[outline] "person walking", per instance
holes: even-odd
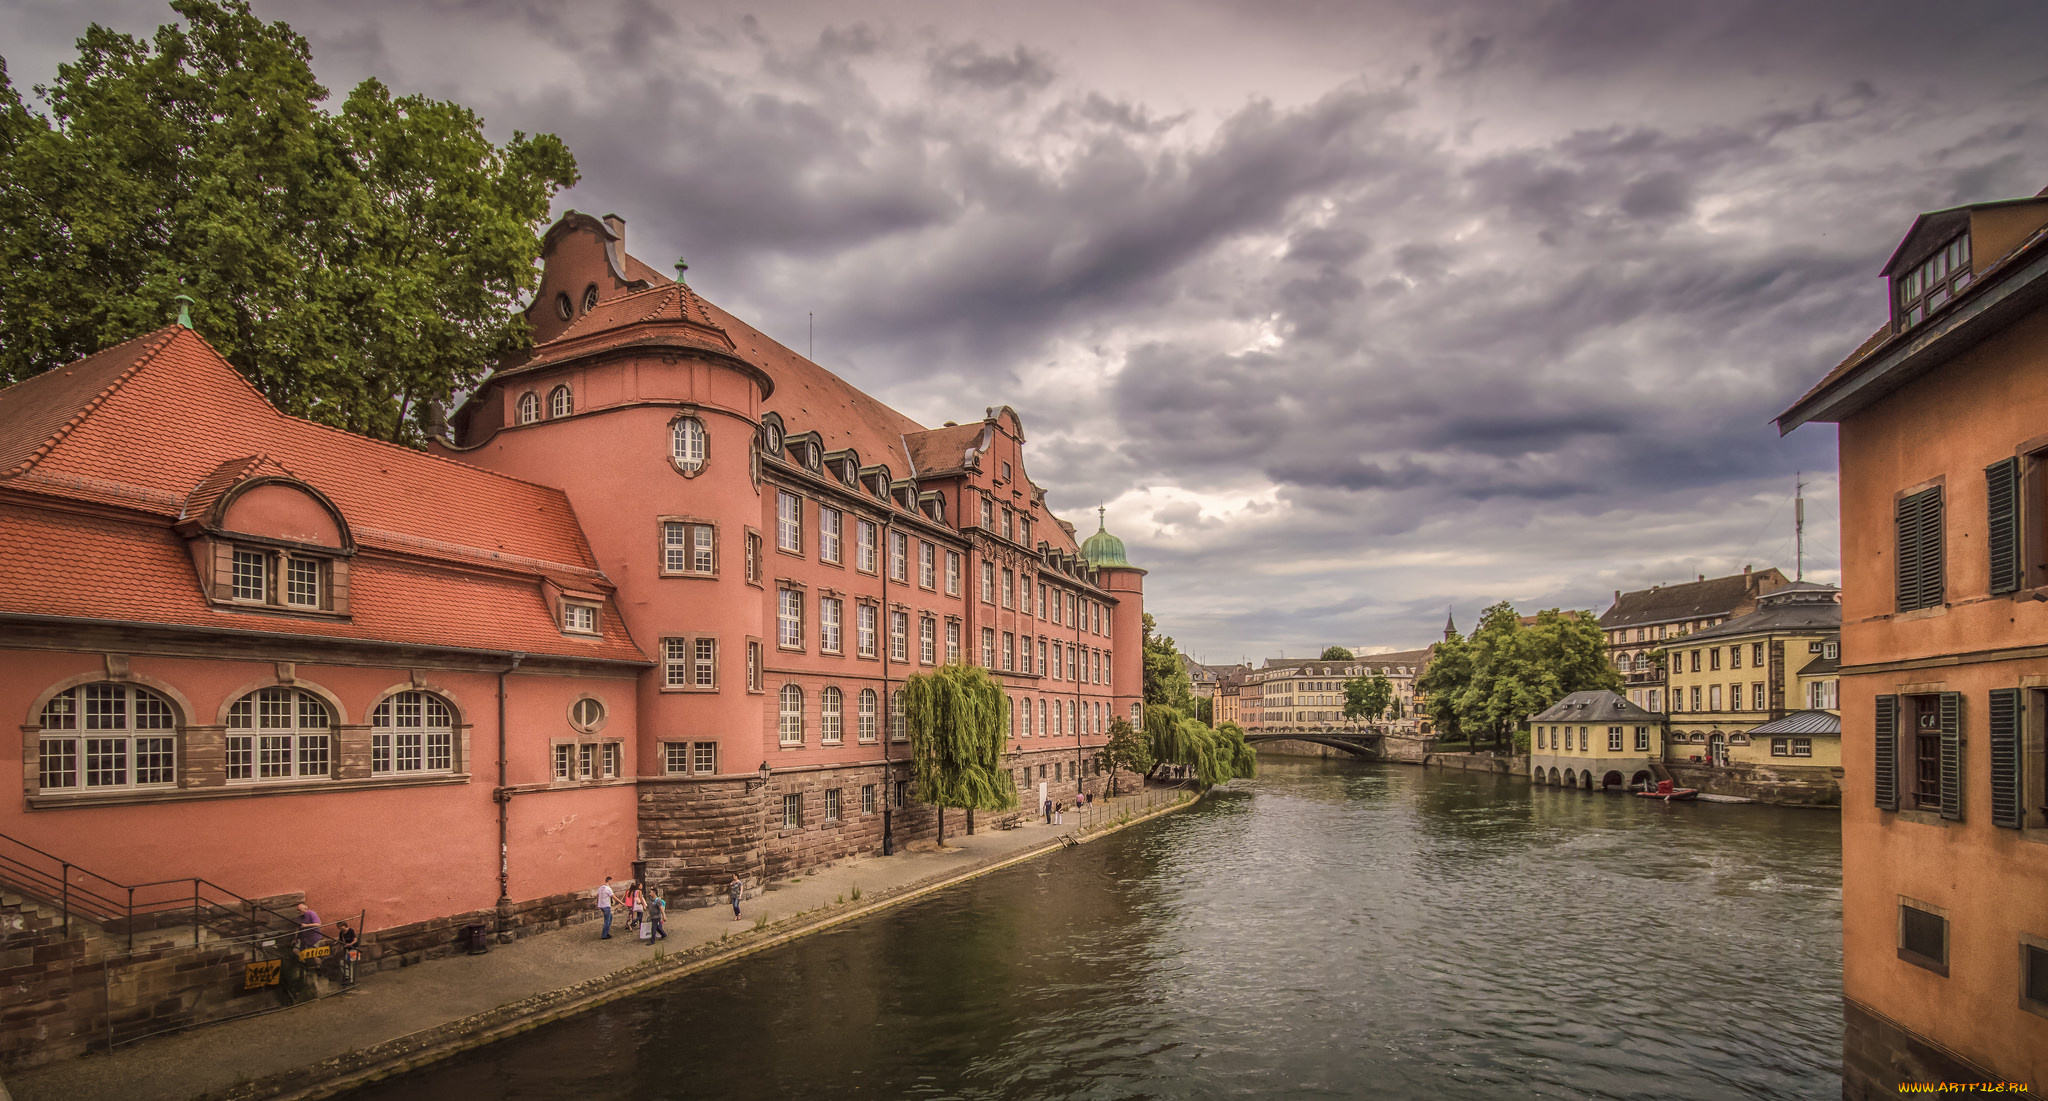
[[[665,926],[665,916],[666,904],[664,899],[657,897],[651,901],[650,911],[652,926],[652,939],[666,939]]]
[[[320,930],[321,920],[317,913],[302,902],[297,905],[298,919],[301,929],[298,938],[301,949],[315,947],[321,938]]]
[[[643,929],[645,909],[645,896],[638,881],[631,881],[627,889],[627,907],[632,917],[631,931],[644,939],[645,933]]]
[[[597,894],[597,906],[602,916],[602,927],[600,939],[610,939],[614,904],[614,892],[611,885],[612,877],[607,875]]]
[[[728,893],[735,921],[739,919],[741,915],[740,904],[744,889],[743,883],[739,875],[735,874],[728,885]]]

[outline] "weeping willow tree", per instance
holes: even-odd
[[[1145,707],[1143,715],[1146,737],[1154,760],[1188,767],[1202,787],[1214,786],[1235,778],[1250,778],[1256,773],[1256,752],[1245,739],[1242,729],[1228,722],[1222,729],[1213,728],[1173,707],[1155,704]]]
[[[954,664],[906,678],[900,691],[909,741],[913,776],[919,800],[937,808],[939,815],[939,841],[943,843],[944,811],[946,807],[999,811],[1017,806],[1016,788],[1000,765],[1008,736],[1009,704],[999,684],[977,666]]]

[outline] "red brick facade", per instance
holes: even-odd
[[[898,844],[937,824],[912,796],[896,810],[906,751],[889,705],[904,677],[951,660],[989,663],[1016,704],[1013,759],[1026,806],[1035,806],[1041,770],[1052,799],[1102,784],[1087,761],[1108,722],[1140,701],[1141,569],[1091,568],[1026,473],[1022,418],[1005,406],[972,423],[926,430],[623,253],[623,224],[572,213],[547,234],[531,355],[498,371],[452,419],[452,436],[427,455],[280,415],[190,330],[165,329],[0,392],[0,714],[16,715],[22,798],[0,803],[0,832],[121,882],[200,876],[248,897],[294,894],[430,948],[452,920],[496,913],[501,927],[574,919],[605,874],[627,879],[636,860],[674,904],[707,901],[735,872],[753,881],[880,848],[885,821]]]

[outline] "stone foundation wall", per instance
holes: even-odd
[[[1420,763],[1427,767],[1435,767],[1451,770],[1487,772],[1514,775],[1527,776],[1529,772],[1529,756],[1495,756],[1489,753],[1431,753],[1423,756]]]
[[[1744,766],[1714,767],[1684,763],[1666,762],[1677,786],[1698,788],[1703,793],[1751,798],[1763,803],[1798,806],[1840,807],[1840,769],[1823,766]]]
[[[1980,1068],[1853,1001],[1844,998],[1843,1101],[1873,1101],[1900,1096],[1900,1083],[1976,1083],[2008,1081]],[[2035,1090],[2023,1096],[2042,1097],[2039,1083],[2026,1083]]]
[[[735,873],[756,886],[763,864],[763,837],[768,805],[773,801],[779,818],[780,798],[770,799],[757,778],[726,777],[709,779],[643,778],[638,786],[639,848],[650,887],[675,910],[713,905],[722,900],[727,884]]]

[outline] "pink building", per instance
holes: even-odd
[[[1112,716],[1131,716],[1141,700],[1142,575],[1105,530],[1079,544],[1026,474],[1022,418],[1006,406],[964,425],[925,429],[625,254],[622,221],[571,213],[547,233],[531,355],[496,372],[452,419],[452,440],[423,454],[283,416],[191,331],[169,327],[0,392],[0,714],[19,715],[22,799],[0,801],[0,841],[39,848],[118,882],[202,877],[249,898],[303,894],[325,911],[364,912],[385,953],[445,951],[458,924],[484,920],[506,933],[585,916],[602,877],[643,874],[676,904],[706,900],[736,872],[753,883],[933,832],[935,815],[909,792],[895,694],[904,677],[955,660],[995,670],[1014,702],[1011,766],[1026,807],[1104,785],[1089,759]]]

